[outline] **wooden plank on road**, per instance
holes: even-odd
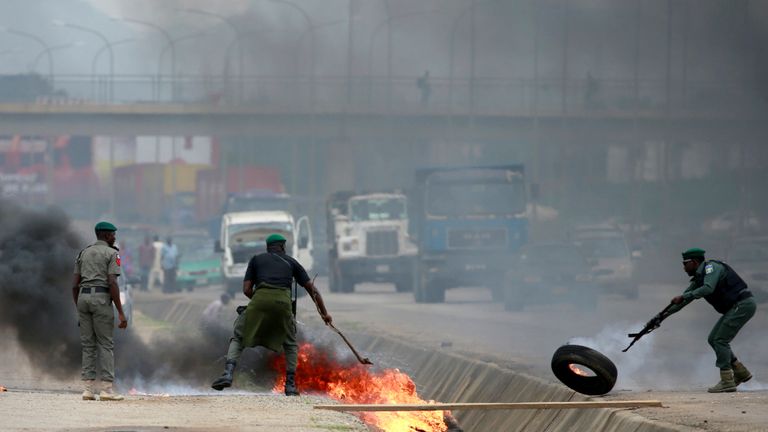
[[[315,405],[313,409],[318,409],[338,411],[362,411],[366,412],[383,411],[423,411],[476,409],[483,410],[558,409],[616,408],[630,408],[663,407],[661,401],[655,400],[632,400],[628,401],[594,401],[572,402],[528,402],[506,403],[446,403],[424,404],[347,404]]]

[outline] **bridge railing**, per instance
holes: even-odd
[[[63,75],[55,77],[54,87],[61,90],[59,96],[43,99],[49,103],[148,103],[188,103],[256,107],[284,111],[310,112],[335,111],[429,114],[434,113],[453,113],[457,115],[544,115],[605,113],[706,113],[748,111],[764,105],[763,101],[748,83],[698,82],[667,82],[663,80],[613,80],[588,78],[567,80],[557,79],[511,79],[491,78],[463,79],[431,78],[428,82],[429,91],[419,87],[414,77],[364,77],[254,76],[238,77],[181,75],[172,80],[168,76],[146,75],[125,75],[105,76]]]

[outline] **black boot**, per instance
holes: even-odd
[[[295,383],[295,372],[286,371],[285,394],[285,395],[290,396],[298,396],[299,394],[298,390]]]
[[[225,370],[222,375],[213,382],[211,387],[216,390],[220,391],[231,386],[233,379],[233,375],[236,365],[236,361],[228,360],[225,365]]]

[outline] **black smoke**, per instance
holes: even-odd
[[[71,293],[71,283],[76,253],[84,242],[71,227],[69,219],[62,210],[54,207],[41,211],[28,210],[8,200],[0,200],[0,328],[12,331],[34,367],[56,377],[63,378],[69,376],[76,371],[80,363],[79,338],[75,308]]]
[[[71,292],[74,264],[78,251],[90,241],[82,238],[74,229],[68,216],[60,208],[52,207],[42,210],[35,210],[23,207],[12,201],[0,198],[0,331],[10,331],[36,370],[46,375],[61,379],[71,379],[80,375],[81,354],[76,310]],[[124,387],[153,384],[161,386],[166,384],[183,385],[206,388],[221,370],[232,331],[231,327],[219,326],[194,327],[153,338],[146,344],[130,326],[127,330],[115,329],[115,353],[116,379]],[[269,366],[272,353],[261,349],[245,351],[237,370],[250,373],[258,382],[269,386],[279,371],[270,370]],[[323,351],[333,354],[333,344],[327,339],[318,347]],[[317,339],[300,331],[299,340]]]

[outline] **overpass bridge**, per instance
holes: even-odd
[[[604,80],[597,83],[585,80],[465,79],[432,79],[429,95],[420,94],[412,77],[349,79],[341,77],[248,77],[234,81],[224,77],[184,77],[173,80],[159,76],[117,76],[57,76],[53,82],[66,97],[49,97],[30,102],[0,102],[0,135],[51,135],[71,134],[127,136],[142,135],[211,135],[221,137],[291,137],[303,141],[409,140],[413,142],[437,140],[460,141],[538,140],[561,141],[570,136],[594,142],[637,140],[702,140],[763,139],[768,126],[763,119],[764,106],[744,85],[715,83],[684,84],[661,81],[638,81]]]

